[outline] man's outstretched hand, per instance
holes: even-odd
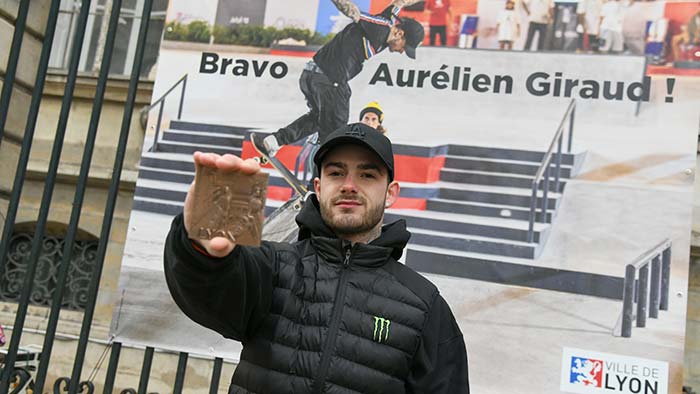
[[[187,194],[184,206],[184,224],[189,238],[195,240],[200,243],[211,256],[218,257],[225,257],[234,249],[235,244],[227,238],[221,237],[215,237],[210,240],[196,238],[196,232],[192,230],[192,215],[195,205],[207,202],[196,201],[194,194],[194,187],[198,180],[195,174],[195,179],[190,188]],[[255,175],[261,171],[259,164],[253,159],[244,160],[235,155],[229,154],[221,155],[213,153],[208,153],[196,152],[193,154],[195,166],[199,165],[230,172],[236,172],[244,174]]]

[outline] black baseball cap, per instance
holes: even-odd
[[[424,41],[425,33],[422,24],[411,18],[400,18],[400,24],[397,26],[404,31],[404,35],[406,42],[404,50],[409,58],[416,59],[416,48]]]
[[[340,128],[329,135],[319,148],[314,157],[314,162],[320,174],[322,161],[325,155],[336,147],[348,144],[354,144],[365,147],[374,152],[382,161],[388,169],[389,181],[393,181],[394,177],[394,159],[392,145],[389,139],[375,129],[362,123],[354,123]]]

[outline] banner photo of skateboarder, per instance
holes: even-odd
[[[295,242],[300,236],[295,217],[315,200],[316,155],[334,130],[351,123],[365,123],[347,130],[347,138],[366,138],[366,130],[376,130],[390,140],[393,153],[391,175],[401,188],[384,212],[385,225],[404,220],[410,237],[398,261],[434,283],[455,319],[468,352],[469,386],[474,393],[678,393],[682,387],[693,188],[700,112],[700,64],[689,57],[677,62],[672,56],[671,37],[685,30],[696,9],[691,3],[660,1],[628,4],[613,0],[625,15],[622,50],[608,53],[577,43],[588,13],[598,12],[588,0],[573,3],[491,0],[312,0],[172,0],[168,10],[150,111],[120,279],[120,297],[115,307],[113,334],[123,343],[183,351],[246,366],[242,344],[196,323],[181,311],[165,281],[163,250],[174,218],[181,214],[195,174],[195,151],[256,160],[268,178],[266,187],[241,182],[211,193],[211,203],[198,209],[204,215],[232,206],[251,217],[248,224],[260,232],[263,241]],[[388,313],[368,315],[362,343],[392,347],[406,326]],[[518,19],[519,27],[500,36],[497,28]],[[499,50],[499,37],[513,41],[512,51]],[[536,14],[547,15],[544,29],[534,25]],[[391,292],[378,280],[371,292]],[[303,275],[323,275],[324,266]],[[200,165],[214,156],[197,156]],[[256,213],[265,215],[261,230]],[[692,51],[689,39],[682,52]]]

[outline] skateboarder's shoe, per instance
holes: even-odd
[[[258,151],[265,154],[269,157],[274,157],[278,151],[279,151],[280,147],[274,135],[270,135],[261,140],[260,135],[254,134],[252,140],[255,145]]]
[[[256,150],[257,150],[261,153],[269,157],[270,156],[270,152],[269,151],[265,145],[264,140],[260,135],[253,133],[251,133],[251,141],[254,145]]]

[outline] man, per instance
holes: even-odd
[[[165,246],[165,272],[168,285],[175,301],[189,317],[199,323],[243,344],[241,360],[234,373],[229,393],[412,393],[453,394],[469,393],[466,351],[462,334],[447,304],[433,284],[398,261],[410,236],[403,220],[383,226],[384,210],[397,200],[400,185],[394,180],[394,162],[391,144],[387,138],[364,124],[357,123],[342,128],[329,135],[313,159],[322,171],[314,181],[315,195],[310,196],[296,219],[299,226],[299,241],[289,244],[263,241],[260,247],[237,246],[225,238],[197,239],[188,221],[194,205],[203,203],[188,193],[183,214],[175,218]],[[227,171],[255,174],[261,170],[257,163],[230,155],[198,154],[194,158],[197,163]]]
[[[700,46],[700,6],[694,15],[692,15],[687,25],[688,26],[681,26],[682,32],[672,37],[673,60],[677,61],[682,60],[683,56],[682,54],[684,46],[691,45]]]
[[[599,31],[602,42],[600,45],[600,51],[604,53],[621,53],[624,49],[624,44],[623,29],[625,14],[625,9],[628,5],[622,3],[618,0],[608,0],[601,7]]]
[[[578,37],[577,49],[580,51],[589,50],[594,52],[598,52],[599,36],[599,20],[603,2],[603,0],[581,0],[578,4],[577,9],[578,23],[581,27]],[[586,41],[589,42],[587,46],[585,45]]]
[[[306,66],[300,77],[300,87],[311,110],[287,126],[261,140],[257,135],[253,135],[253,143],[273,157],[282,145],[290,144],[315,132],[319,131],[319,142],[323,142],[329,133],[348,123],[351,91],[348,82],[362,70],[364,61],[387,48],[391,52],[406,53],[410,58],[415,59],[417,46],[421,43],[424,37],[424,30],[421,24],[411,18],[399,18],[398,14],[402,6],[413,4],[419,0],[395,0],[379,15],[370,15],[360,12],[356,5],[348,0],[332,0],[338,9],[353,21],[318,51]]]
[[[450,0],[427,0],[425,9],[430,13],[429,25],[430,37],[430,45],[435,47],[436,41],[436,36],[440,35],[440,46],[446,46],[446,40],[448,16],[451,23],[452,19],[452,13],[450,7]]]
[[[536,49],[534,50],[544,50],[545,39],[549,25],[553,18],[553,13],[554,5],[553,0],[526,0],[522,3],[525,11],[529,18],[529,22],[527,36],[524,50],[530,50],[531,48],[535,33],[539,34]]]

